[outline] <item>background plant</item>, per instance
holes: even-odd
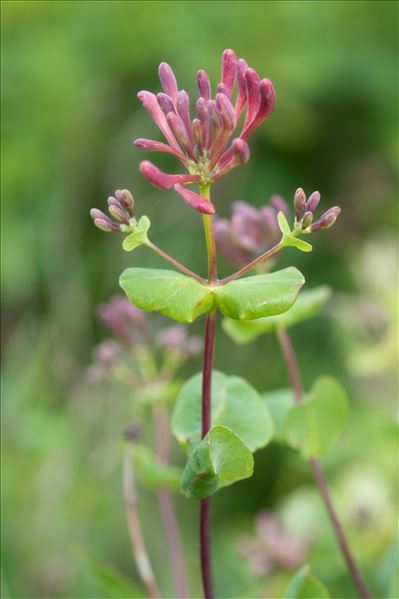
[[[125,151],[133,137],[146,135],[141,111],[131,92],[145,81],[150,90],[155,84],[153,65],[165,58],[181,73],[192,73],[199,62],[216,74],[214,56],[230,43],[255,66],[265,66],[279,93],[278,111],[252,141],[253,159],[240,174],[217,184],[227,215],[230,199],[243,199],[260,206],[277,189],[287,198],[301,176],[304,187],[314,186],[345,210],[345,220],[333,235],[319,239],[317,253],[297,256],[299,269],[317,285],[325,282],[328,263],[330,283],[338,292],[323,318],[298,326],[292,333],[296,347],[301,342],[301,365],[306,389],[317,372],[344,373],[351,400],[351,419],[333,455],[324,460],[328,476],[341,506],[370,580],[392,537],[393,428],[389,401],[393,394],[392,371],[396,346],[393,333],[393,218],[396,178],[392,149],[396,111],[395,6],[391,3],[289,3],[235,3],[227,13],[224,3],[214,3],[211,19],[200,3],[165,3],[165,11],[153,11],[151,4],[59,3],[3,3],[4,114],[7,151],[3,153],[3,248],[5,361],[3,482],[5,521],[3,528],[3,569],[5,584],[14,596],[97,596],[78,547],[83,547],[95,559],[130,577],[132,569],[122,510],[117,518],[111,508],[119,491],[119,432],[131,416],[132,403],[124,401],[118,388],[92,389],[79,374],[88,362],[92,344],[101,334],[93,318],[95,305],[114,292],[115,259],[120,260],[120,250],[112,240],[98,243],[98,234],[85,220],[86,211],[108,190],[124,185],[134,188],[152,221],[161,206],[160,196],[137,178],[138,151]],[[255,472],[269,472],[267,480],[254,477],[215,497],[215,557],[220,586],[229,594],[229,583],[247,593],[248,569],[232,550],[231,534],[252,529],[252,516],[266,505],[283,514],[291,526],[300,519],[311,529],[313,519],[307,519],[313,495],[309,472],[288,452],[274,444],[258,452]],[[229,367],[261,389],[287,384],[281,359],[271,335],[257,341],[243,353],[230,351],[231,341],[219,333],[219,369]],[[183,228],[181,203],[171,197],[156,239],[199,272],[205,267],[195,246],[187,248],[186,240],[197,225],[195,216],[185,215]],[[321,532],[309,558],[334,595],[351,596],[352,590],[321,514]],[[153,562],[165,586],[174,592],[162,551],[152,541],[155,504],[149,499],[142,504]],[[194,517],[183,497],[178,507],[185,531]],[[288,575],[277,569],[272,576],[276,596]],[[375,580],[382,595],[390,593],[387,576]],[[159,265],[157,257],[139,249],[144,264]],[[194,556],[196,539],[185,533],[187,552]],[[267,382],[262,367],[266,351],[270,366]],[[193,363],[184,367],[185,377],[199,370]],[[239,35],[244,22],[252,36]],[[180,35],[164,36],[165,27]],[[251,197],[244,193],[251,179]],[[231,272],[221,263],[221,275]]]

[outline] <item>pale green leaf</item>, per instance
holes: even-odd
[[[290,234],[291,230],[286,217],[284,213],[280,210],[277,215],[277,219],[279,227],[281,231],[284,235],[286,234]]]
[[[285,247],[295,247],[301,251],[306,252],[311,252],[313,248],[311,244],[290,234],[284,234],[283,241]]]
[[[225,331],[236,343],[241,344],[249,343],[260,335],[283,328],[285,329],[310,318],[317,314],[327,301],[331,294],[331,289],[325,286],[321,286],[314,289],[301,291],[294,305],[282,314],[258,319],[250,321],[241,321],[229,319],[224,319],[222,325]]]
[[[310,574],[310,568],[307,564],[297,572],[291,580],[285,594],[283,599],[329,599],[330,595],[325,586],[318,580]]]
[[[274,423],[274,434],[273,439],[280,441],[284,440],[283,433],[286,419],[290,410],[295,404],[294,394],[291,388],[286,388],[264,393],[262,396],[266,403]]]
[[[182,491],[188,498],[201,499],[208,497],[218,490],[235,482],[252,476],[254,463],[252,453],[239,437],[230,429],[219,425],[212,427],[190,456],[182,476]]]
[[[212,425],[220,424],[227,427],[239,436],[251,451],[255,450],[266,445],[271,439],[273,432],[273,423],[265,402],[254,388],[245,380],[239,377],[226,375],[217,371],[213,371],[212,382]],[[176,403],[172,419],[172,429],[173,433],[181,444],[191,447],[198,445],[201,439],[201,394],[202,374],[199,373],[188,380],[182,387]]]
[[[149,219],[147,216],[143,215],[138,222],[135,228],[123,241],[122,246],[125,251],[131,251],[137,247],[144,244],[148,243],[148,238],[147,233],[149,229],[151,224]]]
[[[175,271],[168,270],[137,268],[128,268],[122,274],[119,280],[120,285],[131,302],[138,307],[146,311],[157,311],[179,322],[191,322],[201,315],[211,310],[214,304],[214,299],[211,289],[192,278]]]
[[[134,468],[138,479],[142,485],[150,489],[156,489],[160,487],[165,487],[175,491],[179,489],[182,471],[179,467],[169,464],[162,463],[150,449],[143,445],[135,443],[134,450]]]
[[[301,288],[305,281],[303,276],[294,266],[268,274],[257,275],[235,280],[218,287],[213,288],[216,304],[222,314],[231,318],[240,320],[253,319],[280,314],[288,310],[294,303]]]
[[[283,431],[284,437],[289,445],[297,449],[307,458],[324,454],[332,445],[346,423],[347,415],[347,399],[346,392],[338,381],[328,376],[323,376],[317,379],[308,396],[304,401],[296,405],[288,412]]]

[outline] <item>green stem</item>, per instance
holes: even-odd
[[[150,241],[149,241],[144,244],[148,247],[179,270],[185,274],[191,277],[201,283],[206,283],[206,280],[189,269],[168,254],[160,248]]]
[[[206,241],[207,252],[208,262],[208,282],[213,283],[217,281],[216,245],[213,233],[212,216],[204,214],[203,217],[203,222]],[[209,201],[210,201],[210,185],[200,186],[200,195]]]
[[[283,237],[277,244],[249,263],[231,275],[221,280],[219,284],[224,284],[234,280],[242,276],[248,272],[267,259],[271,257],[279,251],[285,247]]]

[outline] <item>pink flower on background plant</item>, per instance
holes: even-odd
[[[196,114],[193,119],[190,110],[190,99],[186,91],[179,90],[174,73],[168,63],[162,63],[159,67],[159,77],[164,91],[156,95],[148,91],[139,92],[138,97],[163,134],[167,143],[146,139],[135,139],[134,146],[149,151],[165,152],[178,158],[187,170],[188,174],[168,174],[161,171],[149,161],[145,161],[140,164],[140,171],[152,184],[161,189],[168,189],[172,187],[196,210],[204,212],[202,202],[198,200],[192,204],[193,198],[185,196],[181,185],[196,183],[200,185],[207,185],[220,178],[237,166],[246,163],[249,159],[250,153],[247,140],[253,132],[273,111],[275,104],[275,92],[270,79],[261,79],[256,71],[248,66],[244,59],[237,60],[234,50],[226,49],[222,55],[221,81],[217,86],[213,97],[208,73],[200,69],[197,74],[197,83],[199,94],[195,107]],[[241,131],[236,135],[241,115],[243,115]]]

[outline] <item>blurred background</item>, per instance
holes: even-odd
[[[154,190],[138,173],[138,163],[148,156],[132,147],[134,137],[161,137],[135,97],[140,89],[158,91],[157,66],[162,60],[171,63],[181,88],[195,94],[195,70],[205,68],[215,83],[219,76],[221,51],[229,46],[275,84],[278,100],[275,112],[251,138],[251,162],[214,186],[213,198],[221,215],[228,215],[231,202],[240,199],[261,207],[276,192],[290,201],[297,186],[320,191],[324,208],[339,204],[343,213],[332,231],[315,236],[311,255],[288,250],[281,265],[294,264],[304,273],[309,287],[328,283],[335,293],[323,315],[292,330],[306,388],[322,372],[338,376],[350,392],[351,414],[347,428],[324,463],[335,500],[356,555],[376,597],[397,597],[389,572],[396,526],[395,497],[398,464],[395,451],[396,273],[398,51],[397,4],[393,2],[51,2],[2,2],[3,150],[2,156],[3,454],[2,598],[70,598],[119,597],[100,581],[119,576],[139,586],[126,529],[121,490],[121,431],[135,414],[135,399],[118,386],[89,383],[86,376],[94,345],[108,335],[95,318],[96,306],[118,292],[118,276],[127,265],[164,266],[143,247],[132,254],[122,252],[119,237],[98,232],[88,215],[91,207],[105,208],[105,197],[124,186],[134,191],[138,213],[151,217],[153,241],[199,272],[205,272],[203,236],[199,219],[174,193]],[[268,509],[295,535],[299,524],[315,536],[306,559],[337,599],[355,596],[307,468],[294,453],[273,444],[256,454],[255,476],[219,493],[214,500],[214,554],[218,597],[280,597],[292,572],[276,563],[266,577],[253,572],[254,564],[239,553],[241,538],[255,538],[254,519],[259,510]],[[244,348],[237,347],[218,329],[216,368],[247,377],[260,391],[288,386],[285,369],[274,337],[269,335]],[[145,491],[142,509],[144,531],[164,596],[173,597],[173,587],[154,497]],[[197,556],[197,504],[176,496],[193,596],[200,596]],[[182,379],[200,370],[200,358],[193,358],[181,373]],[[151,316],[154,328],[167,324],[166,318]],[[201,335],[204,322],[200,318],[191,331]],[[176,461],[183,463],[185,455],[175,446]],[[231,268],[220,259],[220,270],[227,275]],[[174,164],[155,156],[158,166]]]

